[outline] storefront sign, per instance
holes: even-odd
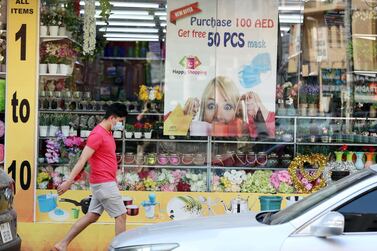
[[[185,1],[168,1],[167,54],[165,73],[165,112],[164,135],[189,135],[235,136],[248,135],[253,137],[268,136],[274,137],[275,123],[275,100],[276,78],[278,22],[278,8],[277,1],[271,0],[259,0],[255,1],[239,0],[232,1],[222,0],[204,0],[195,2]]]
[[[16,183],[16,188],[15,205],[18,215],[20,221],[33,221],[34,199],[34,173],[36,153],[36,137],[35,133],[36,123],[36,111],[37,107],[36,103],[38,44],[38,1],[34,0],[9,0],[7,3],[7,73],[6,108],[6,131],[5,144],[6,148],[5,159],[5,167],[10,176],[12,176]]]

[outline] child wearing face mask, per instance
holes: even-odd
[[[191,98],[185,103],[184,112],[195,115],[200,107],[199,120],[212,124],[212,133],[216,133],[216,127],[222,127],[228,130],[229,135],[224,131],[222,136],[235,136],[234,130],[237,130],[237,136],[248,134],[252,137],[274,137],[275,129],[275,114],[267,110],[256,93],[252,92],[249,92],[241,96],[238,91],[238,89],[231,79],[223,76],[217,76],[208,83],[203,93],[200,104],[198,99]],[[192,105],[186,105],[189,103],[195,103]],[[191,110],[187,109],[191,106]]]

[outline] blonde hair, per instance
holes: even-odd
[[[203,121],[204,117],[204,112],[206,108],[207,102],[210,98],[216,100],[216,90],[229,102],[230,102],[235,105],[234,106],[236,110],[237,109],[237,105],[239,101],[240,96],[238,90],[238,89],[235,84],[230,78],[223,76],[218,76],[214,78],[207,84],[207,85],[204,91],[201,99],[199,120]],[[235,116],[237,112],[238,111],[235,111]]]

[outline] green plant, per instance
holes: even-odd
[[[52,115],[51,118],[51,125],[55,126],[59,126],[61,125],[61,121],[62,117],[61,115]]]
[[[106,24],[108,24],[108,20],[111,13],[111,5],[109,0],[100,0],[100,7],[101,11],[100,14],[102,21],[106,22]]]
[[[64,126],[68,126],[71,120],[71,116],[68,114],[63,114],[61,118],[61,125]]]
[[[39,125],[42,126],[47,126],[49,125],[51,121],[50,120],[50,116],[47,114],[41,114],[39,117]]]
[[[49,54],[51,55],[47,55],[45,61],[50,64],[57,64],[59,61],[59,57]]]
[[[128,132],[133,132],[134,130],[134,126],[130,124],[126,124],[125,127],[125,131]]]

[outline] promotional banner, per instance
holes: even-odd
[[[164,192],[142,191],[122,191],[122,199],[128,210],[127,225],[139,225],[156,223],[215,215],[232,214],[251,212],[258,212],[262,210],[273,210],[272,206],[276,209],[283,208],[296,202],[304,196],[303,194],[274,194],[272,197],[271,194],[219,192]],[[37,190],[36,221],[43,222],[75,222],[87,212],[91,197],[90,191],[80,190],[70,190],[60,197],[57,195],[55,190]],[[106,213],[103,213],[98,222],[106,223],[115,221]]]
[[[33,221],[34,203],[34,190],[35,184],[34,177],[36,149],[36,130],[37,94],[38,66],[39,40],[38,36],[39,18],[39,1],[25,1],[11,0],[7,2],[7,72],[6,80],[7,82],[6,91],[6,127],[5,144],[6,148],[5,157],[5,168],[10,176],[14,179],[16,185],[15,190],[15,207],[17,211],[19,221],[26,222]]]
[[[241,0],[230,1],[224,0],[205,0],[194,2],[186,0],[180,1],[168,1],[168,18],[166,43],[167,51],[165,74],[165,114],[164,135],[223,136],[242,136],[247,135],[253,138],[274,137],[275,131],[275,100],[277,57],[278,16],[278,1],[272,0],[257,0],[253,1]]]

